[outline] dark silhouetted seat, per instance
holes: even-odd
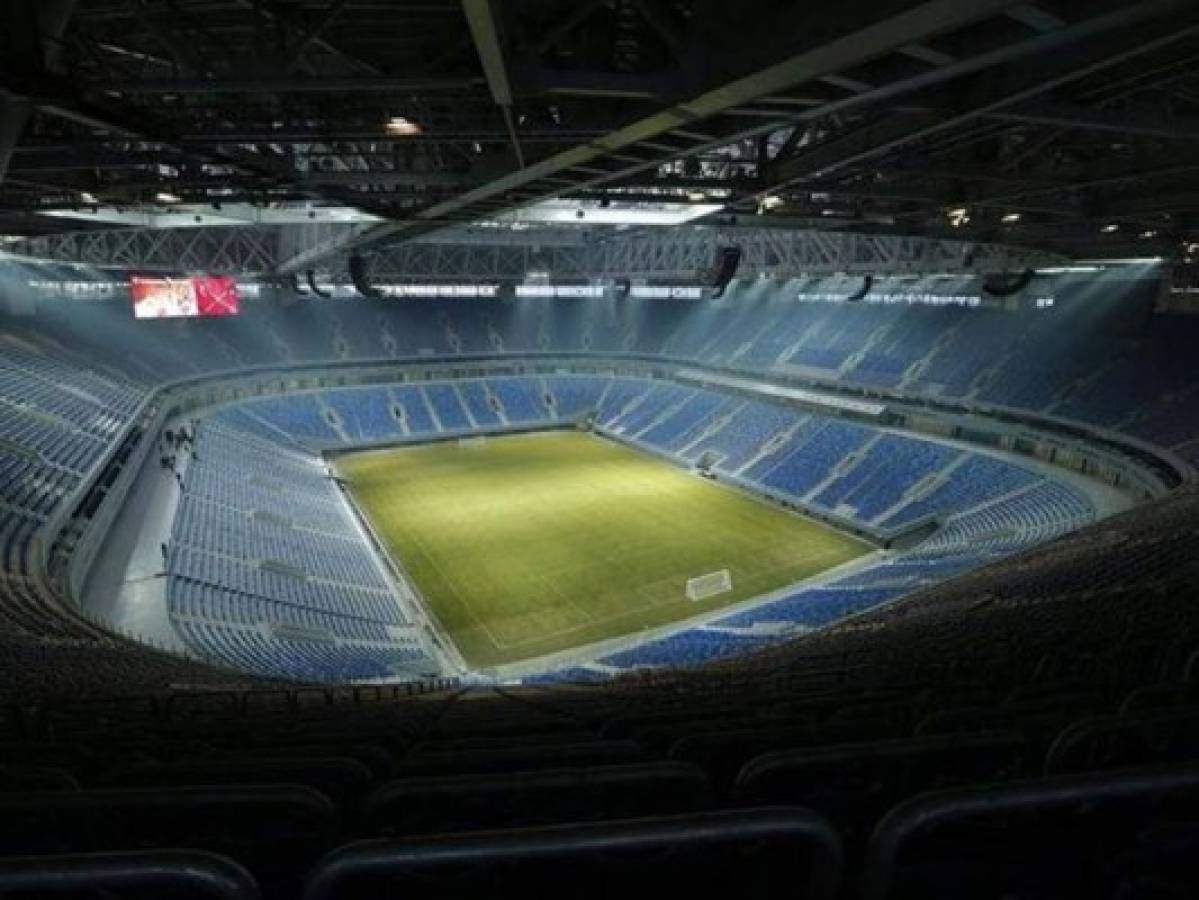
[[[354,799],[366,792],[372,782],[372,774],[366,766],[357,760],[344,757],[251,757],[242,758],[186,759],[171,763],[141,764],[113,771],[105,780],[106,784],[116,786],[261,785],[278,784],[297,784],[311,787],[338,801]]]
[[[780,749],[808,747],[889,737],[886,727],[873,722],[839,722],[818,726],[806,725],[798,727],[744,729],[710,733],[702,732],[680,739],[670,748],[669,755],[671,759],[694,763],[706,771],[717,789],[723,791],[732,785],[742,767],[753,758],[767,752]]]
[[[134,788],[44,793],[0,794],[0,855],[15,855],[99,852],[187,847],[225,854],[247,866],[263,883],[298,880],[297,859],[314,858],[329,847],[335,833],[337,812],[329,799],[310,788],[286,785],[261,787]]]
[[[913,794],[951,785],[999,780],[1019,773],[1028,744],[1019,736],[1006,734],[950,735],[866,742],[773,752],[753,759],[742,770],[735,785],[738,798],[745,803],[776,802],[804,806],[816,810],[840,825],[869,825],[890,806]]]
[[[498,773],[570,766],[617,764],[641,761],[646,757],[643,748],[631,741],[607,740],[573,744],[540,743],[529,746],[507,747],[495,750],[474,750],[417,755],[401,760],[394,771],[397,777],[424,775]]]
[[[79,790],[79,784],[72,774],[60,768],[26,766],[0,767],[0,791],[7,792],[50,791],[72,791]]]
[[[793,898],[830,898],[836,890],[840,866],[840,847],[835,833],[823,819],[805,810],[781,809],[741,810],[625,821],[360,842],[336,850],[320,861],[306,884],[304,900],[344,900],[388,895],[408,898],[552,896],[563,890],[581,899],[644,895],[645,890],[660,890],[675,896],[762,896],[783,890]]]
[[[1155,762],[1182,761],[1199,759],[1199,710],[1187,710],[1154,712],[1138,715],[1099,717],[1080,720],[1063,729],[1050,748],[1045,761],[1045,770],[1047,774],[1090,771],[1147,764]]]
[[[375,791],[364,803],[361,827],[374,834],[397,834],[538,825],[565,821],[576,822],[695,810],[711,800],[707,780],[699,769],[682,763],[654,762],[628,765],[508,773],[500,775],[468,775],[407,778],[387,784]]]
[[[245,869],[230,859],[215,854],[192,850],[157,851],[0,858],[0,894],[6,898],[27,896],[42,897],[143,897],[206,898],[210,900],[257,900],[260,894],[257,883]]]
[[[1199,849],[1199,766],[1069,776],[958,788],[920,795],[893,808],[875,828],[867,855],[863,896],[867,900],[931,900],[1049,898],[1191,897],[1199,893],[1199,871],[1194,862]]]

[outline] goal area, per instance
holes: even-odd
[[[733,589],[732,577],[728,569],[723,569],[718,571],[690,578],[686,581],[686,597],[692,601],[698,601],[729,592]]]

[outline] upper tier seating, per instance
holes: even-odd
[[[147,390],[119,371],[112,372],[85,364],[60,346],[41,346],[0,332],[0,580],[7,575],[23,577],[34,572],[34,535],[81,483],[82,477],[104,458],[147,394]]]
[[[1112,282],[1098,295],[1089,277],[1062,275],[1039,287],[1056,300],[1051,308],[1017,312],[901,304],[849,304],[803,300],[797,282],[769,290],[755,282],[735,282],[720,302],[696,304],[629,300],[619,309],[603,301],[510,300],[501,306],[431,300],[282,304],[271,292],[245,301],[238,321],[178,320],[149,331],[129,317],[125,300],[91,302],[86,316],[72,315],[72,305],[46,299],[31,319],[4,317],[13,353],[39,354],[36,348],[52,335],[55,359],[70,353],[89,360],[86,376],[70,365],[71,377],[88,381],[101,403],[127,410],[140,390],[124,384],[146,384],[241,366],[476,353],[548,351],[641,352],[757,370],[797,371],[847,384],[1025,408],[1117,428],[1175,447],[1199,435],[1199,407],[1186,399],[1193,386],[1187,359],[1199,330],[1195,316],[1153,313],[1156,284],[1152,279]],[[492,417],[489,405],[466,399],[480,424]],[[878,282],[877,291],[904,290],[904,285]],[[326,438],[319,419],[312,433]]]
[[[796,366],[837,371],[859,350],[870,343],[873,335],[888,325],[889,311],[866,305],[841,308],[830,304],[815,304],[805,308],[808,324],[785,363]]]

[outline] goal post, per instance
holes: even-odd
[[[733,588],[731,573],[728,568],[687,579],[685,591],[687,598],[691,601],[700,601],[711,597],[730,592]]]

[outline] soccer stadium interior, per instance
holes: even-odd
[[[678,896],[877,900],[1177,900],[1199,896],[1199,89],[1199,1],[1169,0],[3,0],[0,12],[0,896],[191,900]]]

